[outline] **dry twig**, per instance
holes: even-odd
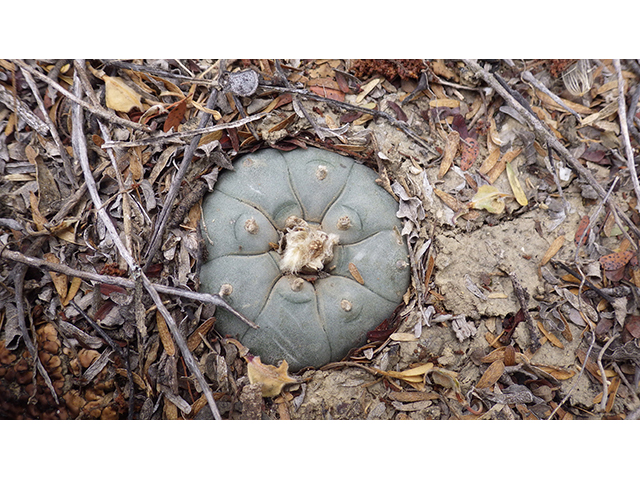
[[[76,104],[81,106],[92,113],[111,122],[125,127],[143,131],[150,133],[152,130],[147,126],[119,117],[112,112],[102,107],[95,107],[82,100],[72,93],[62,87],[56,82],[21,60],[14,60],[15,63],[39,79],[43,81],[68,98]]]
[[[524,118],[543,143],[547,143],[591,185],[601,198],[606,198],[606,190],[600,185],[591,172],[578,161],[543,124],[539,119],[526,108],[505,89],[492,73],[484,69],[475,60],[463,60],[467,65],[476,75],[480,77],[489,85],[513,108]],[[606,202],[615,215],[619,215],[625,222],[638,239],[640,237],[640,230],[631,220],[619,207],[613,199],[609,197]]]
[[[562,99],[552,92],[543,84],[536,78],[527,70],[522,73],[521,76],[522,79],[532,84],[533,86],[547,95],[552,99],[559,105],[574,116],[580,122],[582,121],[580,116],[577,112],[566,105]]]
[[[42,376],[53,397],[54,401],[59,405],[59,400],[54,387],[49,376],[40,359],[37,348],[32,341],[26,324],[24,307],[25,301],[23,294],[24,280],[27,269],[26,265],[21,265],[14,271],[14,281],[15,291],[14,291],[18,321],[23,340],[28,351],[35,363],[37,370]],[[44,241],[45,237],[38,237],[30,247],[29,250],[34,252],[40,249]]]
[[[595,343],[596,336],[594,332],[591,332],[591,341],[580,370],[578,375],[577,375],[572,383],[571,387],[567,393],[563,398],[560,403],[556,406],[547,419],[547,420],[551,420],[562,406],[571,396],[584,372],[586,369],[587,362],[589,361],[589,357]]]
[[[605,352],[612,343],[620,334],[616,333],[607,341],[600,351],[597,358],[597,363],[601,376],[601,381],[603,385],[603,393],[601,401],[599,406],[601,411],[604,411],[607,404],[608,398],[608,382],[604,368],[602,363],[602,359]]]
[[[71,278],[76,277],[80,278],[86,281],[119,286],[124,288],[135,289],[136,283],[134,280],[122,277],[104,275],[78,270],[61,263],[54,263],[7,249],[5,244],[0,241],[0,257],[9,260],[47,271],[52,271],[66,275]],[[259,328],[256,324],[252,322],[234,309],[217,294],[210,294],[197,292],[151,283],[151,286],[159,293],[186,298],[204,303],[209,303],[228,310],[242,321],[253,328]]]
[[[640,209],[640,183],[638,179],[633,152],[630,142],[624,93],[624,80],[619,59],[614,59],[613,64],[617,74],[618,90],[618,114],[621,132],[625,148],[627,167],[629,171],[632,183],[638,202],[636,209]]]
[[[184,154],[183,159],[178,171],[172,180],[170,188],[165,200],[163,208],[156,221],[156,227],[146,252],[146,262],[144,268],[145,271],[150,266],[159,247],[175,200],[179,192],[182,181],[186,174],[201,137],[201,133],[196,133]],[[218,90],[212,89],[206,105],[207,110],[212,110],[217,101]],[[204,129],[211,117],[210,113],[202,112],[199,124],[199,129]],[[249,121],[249,117],[243,120]]]
[[[75,175],[73,171],[73,167],[70,159],[55,126],[49,116],[34,80],[30,73],[23,68],[22,72],[35,98],[50,133],[57,147],[63,163],[63,167],[67,178],[71,185],[76,189],[78,188],[78,183]]]
[[[300,95],[306,98],[326,103],[335,107],[349,111],[355,111],[371,115],[375,118],[382,118],[389,123],[402,131],[410,138],[429,152],[438,157],[441,156],[439,152],[425,140],[416,133],[404,122],[398,121],[394,117],[383,111],[370,109],[320,96],[309,92],[307,90],[267,85],[260,85],[265,90],[270,90]]]
[[[87,186],[94,205],[119,253],[124,259],[135,277],[141,278],[144,285],[164,319],[175,341],[178,346],[189,369],[196,378],[205,396],[215,419],[221,418],[210,388],[205,379],[178,328],[172,316],[164,305],[158,293],[121,241],[113,223],[104,209],[93,178],[87,155],[86,141],[83,130],[83,116],[80,103],[75,103],[72,108],[72,143],[76,159],[80,162]],[[74,94],[79,94],[81,86],[78,74],[74,72]]]

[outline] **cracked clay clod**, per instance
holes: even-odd
[[[393,313],[409,285],[410,273],[407,248],[400,234],[403,225],[396,216],[398,205],[391,195],[375,183],[376,173],[348,158],[318,148],[285,152],[269,149],[240,157],[234,164],[235,171],[222,172],[213,192],[204,199],[203,207],[208,258],[201,271],[202,291],[220,293],[229,304],[258,325],[260,329],[252,329],[224,310],[218,309],[216,327],[221,334],[235,337],[266,363],[288,362],[293,371],[308,366],[318,367],[343,358],[351,349],[364,343],[367,332],[375,328]]]

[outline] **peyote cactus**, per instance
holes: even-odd
[[[363,343],[367,333],[393,313],[408,286],[410,277],[407,249],[400,234],[402,226],[396,215],[398,206],[392,196],[374,182],[376,176],[373,171],[349,158],[319,149],[311,148],[284,153],[271,148],[243,156],[234,163],[235,170],[222,174],[213,192],[203,202],[205,239],[208,246],[208,260],[201,269],[201,284],[204,291],[221,294],[232,306],[258,325],[260,329],[252,329],[224,310],[218,310],[216,327],[221,334],[234,336],[266,363],[276,363],[285,358],[293,370],[340,360],[350,349]]]

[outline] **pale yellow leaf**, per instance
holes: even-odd
[[[431,108],[441,107],[456,108],[460,106],[460,101],[458,100],[446,98],[441,98],[443,99],[435,99],[430,101],[429,104]]]
[[[106,89],[105,94],[107,107],[120,112],[127,113],[136,106],[140,111],[144,110],[140,101],[141,96],[123,81],[116,77],[111,77],[103,74],[102,79],[105,83]]]
[[[507,176],[515,198],[518,203],[523,206],[528,205],[528,201],[525,193],[516,175],[511,163],[507,163],[506,166]]]
[[[508,298],[508,297],[505,293],[497,292],[492,292],[487,295],[487,298],[492,299],[504,299]]]
[[[477,193],[473,196],[469,206],[475,209],[484,209],[491,213],[498,214],[502,213],[504,211],[505,205],[502,197],[508,196],[502,193],[495,187],[491,185],[484,185],[479,187]]]
[[[66,275],[51,271],[49,273],[53,282],[55,288],[63,304],[66,299],[67,301],[68,285],[68,280]],[[52,253],[44,253],[44,259],[50,263],[59,264],[60,262],[56,255]]]
[[[297,379],[291,378],[288,374],[288,363],[284,359],[279,367],[262,363],[260,357],[248,355],[244,358],[248,361],[247,375],[251,384],[262,384],[262,397],[274,397],[280,394],[285,385],[293,383],[297,383]]]
[[[412,333],[403,333],[397,332],[392,334],[391,334],[389,338],[393,341],[404,342],[412,341],[416,341],[418,340],[414,334]]]
[[[361,91],[358,95],[356,99],[356,103],[361,103],[370,92],[381,82],[381,78],[378,77],[373,79],[365,85],[363,86]]]
[[[62,301],[62,305],[66,307],[73,298],[74,298],[80,287],[82,282],[82,279],[78,277],[74,277],[71,282],[66,296]]]

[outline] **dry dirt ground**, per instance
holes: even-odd
[[[147,62],[0,62],[0,251],[0,418],[213,418],[215,408],[224,419],[623,419],[637,416],[640,319],[637,306],[637,203],[628,160],[638,149],[637,115],[640,67],[634,62],[548,60],[479,62],[448,60],[380,61],[195,61]],[[262,397],[260,384],[249,381],[244,346],[215,334],[214,310],[200,299],[163,291],[159,296],[171,318],[167,319],[115,243],[85,189],[80,152],[83,148],[99,194],[134,265],[147,265],[150,282],[197,291],[201,251],[197,237],[201,198],[237,155],[269,146],[285,150],[313,146],[352,156],[377,171],[381,184],[397,198],[411,255],[412,283],[396,313],[368,337],[370,341],[340,362],[298,372],[276,397]],[[183,176],[178,173],[203,112],[212,112],[219,129],[204,132]],[[154,258],[148,251],[173,184],[178,195]],[[621,121],[618,76],[624,79],[624,115]],[[198,368],[216,406],[212,409],[193,365]],[[162,136],[172,127],[184,137]],[[84,120],[73,114],[81,100]],[[132,281],[110,287],[113,277]]]

